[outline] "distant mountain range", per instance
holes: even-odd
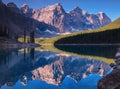
[[[90,14],[83,10],[78,7],[75,7],[74,9],[67,13],[66,11],[65,13],[65,11],[60,3],[59,3],[39,9],[38,10],[29,8],[29,6],[25,4],[20,8],[21,12],[27,16],[28,17],[30,17],[38,21],[43,22],[50,25],[55,27],[59,29],[60,32],[71,32],[78,31],[86,29],[92,29],[99,28],[106,25],[112,21],[110,19],[105,13],[101,12],[97,14]]]
[[[11,22],[9,24],[12,22],[14,24],[19,28],[19,30],[24,29],[26,29],[28,32],[28,34],[30,30],[35,29],[36,29],[36,36],[43,37],[49,37],[57,35],[63,33],[67,33],[76,32],[78,31],[99,28],[108,24],[112,21],[110,19],[105,13],[101,12],[97,14],[90,14],[86,12],[86,11],[79,8],[80,7],[75,7],[74,9],[69,12],[67,12],[65,11],[60,3],[57,3],[53,5],[45,7],[45,8],[38,9],[28,8],[30,7],[26,4],[25,3],[22,7],[18,8],[17,5],[12,2],[11,2],[0,8],[7,8],[8,11],[7,14],[10,14],[7,16],[3,16],[5,19],[6,17],[10,20],[7,21]],[[16,27],[13,25],[12,29],[13,28]],[[2,11],[4,12],[6,13],[6,11]],[[34,24],[34,28],[33,28],[33,24]]]

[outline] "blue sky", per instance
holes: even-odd
[[[70,11],[71,10],[75,7],[78,6],[82,9],[86,10],[87,12],[92,13],[104,12],[113,20],[114,20],[120,17],[120,0],[3,0],[4,3],[13,2],[15,2],[16,3],[18,7],[23,6],[21,5],[25,3],[29,5],[29,7],[38,9],[44,7],[48,5],[51,5],[57,3],[61,3],[63,7],[66,11]]]

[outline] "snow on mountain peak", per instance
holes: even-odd
[[[26,4],[24,4],[23,3],[22,8],[28,8],[30,7]]]
[[[58,9],[62,9],[62,5],[59,3],[55,3],[57,4],[50,5],[44,8],[41,9],[44,9],[51,10]]]
[[[49,5],[47,6],[38,10],[30,9],[29,10],[29,6],[26,4],[23,5],[21,9],[24,14],[26,14],[26,16],[30,16],[34,19],[38,21],[43,22],[46,24],[53,26],[57,29],[59,29],[60,34],[61,33],[68,32],[72,32],[74,30],[79,31],[85,29],[94,29],[99,28],[106,25],[107,24],[111,22],[110,18],[104,13],[102,12],[97,13],[99,14],[90,14],[88,13],[84,10],[77,6],[72,10],[69,13],[65,12],[65,11],[61,4],[59,3],[55,3],[57,4]]]
[[[73,12],[81,13],[79,14],[85,15],[86,13],[86,11],[82,9],[77,6],[70,12],[74,11]]]

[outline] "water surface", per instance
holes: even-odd
[[[0,85],[1,89],[97,89],[97,84],[98,80],[102,78],[102,76],[106,75],[109,71],[111,71],[110,65],[100,60],[92,59],[87,57],[81,58],[76,56],[72,56],[69,54],[58,53],[49,51],[41,50],[36,50],[33,48],[31,49],[24,49],[4,50],[0,50]],[[101,56],[105,57],[109,59],[114,57],[118,47],[106,47],[96,48],[95,46],[92,48],[88,46],[87,48],[83,47],[64,47],[68,50],[66,51],[70,51],[70,49],[73,53],[77,48],[77,54],[91,55],[99,56],[97,57]]]

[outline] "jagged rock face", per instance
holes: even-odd
[[[39,31],[38,35],[40,36],[39,33],[42,34],[41,36],[45,37],[49,37],[57,35],[56,33],[62,32],[60,33],[67,32],[74,32],[86,29],[91,29],[98,28],[107,24],[111,22],[111,21],[104,13],[100,13],[96,15],[92,14],[88,14],[87,12],[83,10],[78,7],[77,7],[68,13],[64,11],[64,10],[61,4],[58,3],[53,5],[42,8],[38,10],[29,8],[30,7],[26,4],[25,4],[20,8],[19,8],[12,2],[6,5],[8,11],[6,12],[11,15],[5,17],[9,17],[10,21],[13,22],[12,24],[17,25],[15,29],[18,28],[16,29],[20,28],[19,30],[20,32],[20,29],[26,29],[32,31],[29,29],[33,29],[33,25],[31,24],[35,24],[34,29],[34,30]],[[20,20],[19,21],[16,19],[20,18]],[[13,29],[13,26],[11,25],[10,24],[10,28],[12,26]],[[1,13],[1,17],[2,19],[2,15]],[[21,22],[26,21],[23,23]]]
[[[26,34],[28,34],[32,31],[34,30],[32,26],[33,22],[33,19],[31,19],[22,15],[21,13],[20,15],[19,8],[13,3],[9,3],[6,5],[1,2],[0,13],[1,13],[0,18],[1,19],[0,22],[1,23],[0,26],[0,31],[1,33],[6,32],[7,35],[4,36],[7,37],[10,39],[15,39],[15,38],[20,36],[23,35],[24,31],[25,30],[26,30]],[[19,17],[19,22],[18,20]]]
[[[103,12],[99,12],[97,15],[100,21],[101,26],[103,26],[111,22],[110,18],[104,13]]]
[[[30,8],[29,7],[27,4],[23,4],[21,8],[20,9],[22,13],[29,17],[31,17],[33,14],[34,10]]]
[[[49,6],[45,8],[39,9],[41,10],[36,10],[32,17],[37,20],[43,22],[47,23],[48,24],[56,27],[60,29],[60,32],[63,32],[64,28],[64,21],[66,14],[61,5],[59,3],[51,6]]]
[[[107,15],[105,13],[101,12],[97,14],[90,14],[88,13],[84,10],[83,10],[78,7],[76,7],[76,8],[69,12],[69,13],[73,19],[72,20],[75,24],[79,24],[80,25],[81,23],[81,26],[78,26],[82,29],[93,29],[101,27],[106,25],[112,21],[107,17]],[[75,27],[74,25],[73,27]]]
[[[75,8],[68,13],[64,11],[64,10],[61,4],[58,3],[56,4],[42,8],[38,10],[36,10],[28,9],[28,7],[26,4],[25,7],[27,8],[26,12],[28,13],[25,15],[28,15],[37,20],[41,22],[45,22],[47,24],[54,26],[60,30],[60,32],[71,32],[78,31],[86,29],[92,29],[99,28],[108,24],[112,21],[110,20],[109,16],[108,18],[106,14],[101,12],[97,14],[90,14],[86,12],[87,11],[81,9],[78,7]],[[31,14],[32,12],[32,16]]]
[[[49,26],[43,30],[47,29],[45,30],[55,31],[52,33],[56,32],[55,33],[59,32],[63,33],[64,32],[74,32],[86,29],[93,29],[101,27],[111,22],[111,20],[104,14],[106,13],[99,13],[95,15],[96,14],[90,14],[83,10],[78,7],[74,8],[73,10],[68,13],[63,9],[62,5],[58,3],[50,6],[48,6],[44,8],[42,8],[38,10],[30,8],[29,7],[27,4],[23,4],[21,8],[18,8],[15,4],[11,2],[12,3],[8,3],[7,6],[10,10],[18,14],[20,14],[33,19],[34,21],[35,19],[35,24],[41,24],[41,27],[40,26],[36,26],[36,28],[44,28],[43,27],[42,25],[43,23]],[[52,28],[53,30],[50,29]]]
[[[30,13],[29,11],[34,11],[32,10],[34,9],[29,9],[30,8],[26,5],[24,5],[23,4],[22,9],[20,9],[12,2],[11,2],[7,4],[6,5],[2,3],[2,0],[0,3],[0,31],[2,34],[2,28],[4,28],[8,29],[11,34],[10,38],[11,37],[13,36],[13,38],[16,36],[22,36],[24,34],[24,30],[25,30],[27,35],[29,35],[31,31],[32,33],[33,29],[35,32],[35,36],[41,36],[41,34],[43,34],[42,36],[44,35],[43,33],[48,29],[49,31],[53,31],[54,33],[59,32],[58,29],[53,26],[47,24],[42,22],[40,22],[32,18],[30,18],[32,12]],[[51,36],[50,32],[48,35],[48,33],[47,32],[47,37],[49,37],[49,35],[50,34],[50,36]],[[29,10],[28,13],[27,10]],[[25,10],[23,10],[24,8]],[[22,12],[24,11],[24,13]],[[52,35],[53,36],[53,33]]]
[[[78,7],[76,7],[71,11],[69,13],[71,17],[71,20],[70,25],[73,27],[71,28],[80,29],[82,30],[92,28],[91,24],[89,22],[86,17],[88,14],[87,15],[86,11],[83,10]]]

